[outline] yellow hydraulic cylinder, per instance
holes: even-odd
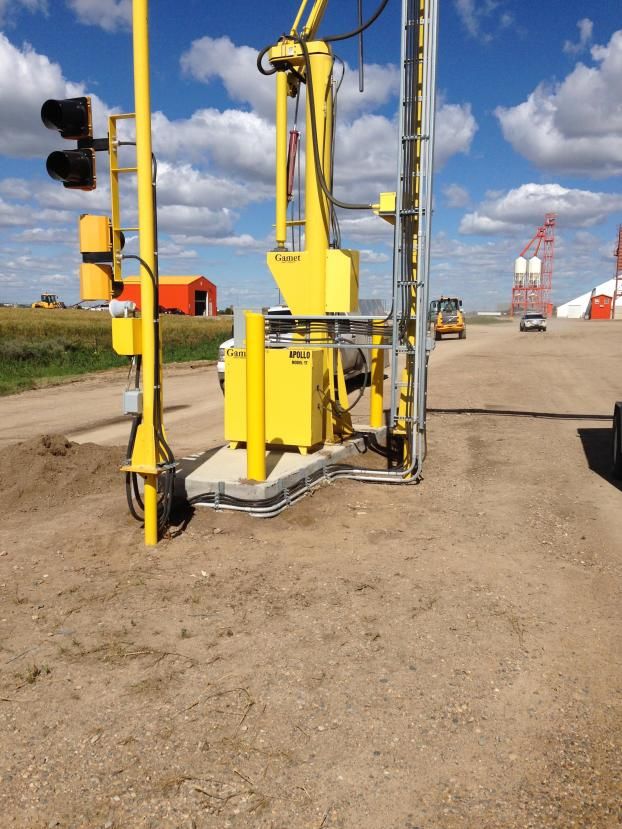
[[[382,342],[382,335],[376,333],[372,338],[372,345],[371,356],[371,366],[370,370],[371,374],[370,397],[370,424],[372,428],[381,428],[383,425],[383,396],[384,374],[384,351],[378,347]]]
[[[285,249],[287,234],[287,73],[279,71],[276,75],[276,248]]]
[[[141,259],[141,294],[143,397],[142,432],[141,439],[137,444],[139,457],[132,458],[133,463],[155,470],[159,461],[155,433],[155,423],[160,414],[157,410],[156,386],[161,387],[161,377],[156,377],[156,345],[154,321],[154,282],[156,269],[154,200],[152,185],[152,155],[148,25],[148,0],[133,0],[133,32],[137,175],[140,255]],[[158,540],[157,493],[157,474],[144,474],[144,537],[146,545],[156,545]]]
[[[266,472],[265,379],[265,328],[263,314],[246,311],[246,402],[247,424],[247,479],[255,481],[266,481]]]

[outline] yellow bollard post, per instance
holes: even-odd
[[[246,402],[247,424],[247,479],[255,481],[266,481],[266,460],[265,456],[266,444],[265,417],[265,328],[263,314],[246,312]]]
[[[370,396],[370,424],[372,428],[381,428],[383,425],[383,396],[384,374],[384,351],[376,347],[372,347],[371,354],[371,364],[370,371],[371,375]],[[372,346],[379,346],[382,342],[382,335],[378,334],[374,334],[372,338]]]
[[[139,239],[141,263],[141,317],[143,389],[143,410],[139,460],[142,465],[155,469],[159,460],[155,434],[158,400],[155,387],[161,387],[161,378],[156,376],[154,303],[155,293],[156,256],[155,247],[155,223],[152,181],[152,155],[148,23],[148,0],[133,0],[133,35],[137,170],[138,190]],[[144,488],[144,537],[146,545],[156,545],[158,541],[157,492],[157,474],[146,474]]]

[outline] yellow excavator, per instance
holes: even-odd
[[[36,309],[62,309],[66,308],[65,303],[60,300],[57,295],[49,293],[42,293],[39,301],[32,303],[31,308]]]
[[[434,327],[435,339],[438,340],[442,339],[443,335],[452,334],[458,334],[459,339],[466,339],[466,325],[465,316],[462,307],[462,300],[458,298],[441,296],[438,300],[435,300],[430,303],[430,317]]]

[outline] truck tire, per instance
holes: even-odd
[[[612,472],[614,477],[619,480],[622,480],[622,401],[615,404],[613,415],[611,449],[612,447]]]

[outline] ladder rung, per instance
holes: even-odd
[[[122,173],[137,172],[138,168],[136,167],[125,167],[121,168],[111,168],[111,172],[118,173]]]

